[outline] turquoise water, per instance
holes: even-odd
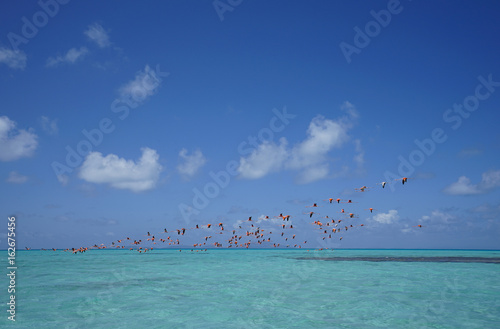
[[[122,250],[91,250],[81,255],[57,251],[19,251],[16,256],[17,265],[16,288],[16,323],[9,321],[5,305],[0,322],[0,328],[268,328],[500,328],[500,264],[476,262],[433,262],[380,261],[384,257],[479,257],[500,258],[500,251],[390,250],[209,250],[205,252],[158,250],[144,254]],[[377,257],[379,261],[328,260],[329,257]],[[2,301],[8,301],[6,275],[0,282],[6,288],[0,288]]]

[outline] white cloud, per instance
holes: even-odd
[[[364,151],[361,145],[361,141],[358,139],[357,139],[353,141],[355,145],[355,150],[357,154],[355,155],[353,160],[358,166],[358,168],[362,168],[364,164]]]
[[[54,135],[58,133],[57,119],[51,120],[46,116],[42,116],[40,120],[41,125],[43,130],[50,135]]]
[[[261,224],[259,225],[268,224],[275,224],[273,225],[279,224],[279,225],[283,224],[283,220],[282,218],[274,217],[270,217],[265,215],[261,215],[257,218],[253,217],[252,221],[244,220],[240,219],[238,220],[233,224],[233,228],[237,228],[243,224],[246,225],[254,224],[256,225]],[[294,222],[291,220],[286,224],[291,224]],[[253,230],[257,229],[257,227],[256,226]]]
[[[433,210],[430,215],[425,215],[418,219],[418,222],[421,223],[422,227],[427,227],[427,228],[431,227],[433,231],[455,231],[460,229],[464,229],[464,222],[458,224],[465,219],[458,218],[449,213],[438,210]],[[416,227],[414,230],[418,230]]]
[[[13,172],[10,172],[8,177],[6,181],[10,183],[21,184],[25,183],[28,179],[28,177],[20,174],[15,171],[11,171]]]
[[[460,157],[466,158],[481,155],[483,152],[483,150],[476,148],[465,148],[460,151],[458,155]]]
[[[374,216],[373,219],[375,221],[384,224],[390,224],[398,220],[399,218],[398,211],[396,210],[390,210],[386,213],[380,213]]]
[[[283,224],[283,219],[281,218],[275,217],[271,217],[264,215],[260,215],[257,219],[256,224],[260,224],[262,222],[268,222],[274,224]],[[291,223],[290,219],[289,222]]]
[[[437,210],[435,210],[431,212],[431,215],[426,215],[422,216],[419,220],[419,222],[433,223],[444,224],[448,224],[452,222],[450,220],[454,218],[454,216],[450,214]]]
[[[7,116],[2,116],[0,119],[0,161],[12,161],[24,157],[28,157],[32,155],[38,144],[37,139],[37,135],[30,131],[16,129],[16,123],[8,118]]]
[[[188,151],[184,148],[179,152],[179,156],[182,160],[182,164],[181,162],[177,167],[178,172],[183,175],[187,177],[191,177],[195,175],[202,166],[206,163],[206,159],[200,150],[197,150],[192,153],[192,155],[188,155]]]
[[[145,100],[156,92],[160,84],[161,79],[154,70],[153,70],[146,64],[144,71],[139,71],[136,75],[134,79],[123,86],[119,90],[121,98],[126,99],[131,98],[137,102],[141,102]]]
[[[116,155],[110,154],[104,157],[100,152],[91,152],[86,158],[80,169],[79,177],[87,182],[108,184],[112,187],[119,189],[128,189],[134,192],[140,192],[154,188],[158,180],[162,168],[158,161],[159,157],[156,151],[149,148],[141,148],[142,156],[136,164],[133,160],[127,160]]]
[[[465,176],[460,176],[457,182],[454,183],[444,189],[444,192],[448,194],[457,195],[466,195],[478,194],[482,193],[478,190],[476,185],[471,184],[470,179]]]
[[[285,138],[281,138],[279,144],[273,142],[265,141],[258,146],[249,156],[240,158],[240,165],[238,170],[242,178],[253,179],[260,178],[270,173],[285,169],[298,172],[297,177],[298,183],[308,183],[328,177],[330,174],[328,153],[337,148],[341,148],[350,138],[348,132],[352,127],[353,121],[358,115],[353,105],[345,101],[341,108],[347,115],[343,116],[336,120],[327,119],[320,115],[313,118],[307,130],[307,137],[301,142],[290,148],[287,147],[287,142]],[[357,154],[354,160],[358,165],[358,167],[362,165],[363,157],[360,141],[356,140]]]
[[[22,51],[18,50],[14,50],[6,48],[0,48],[0,63],[4,63],[5,64],[9,67],[15,69],[24,69],[26,66],[27,58],[26,54]]]
[[[460,176],[457,182],[453,183],[445,188],[443,191],[447,194],[456,195],[472,195],[483,194],[488,192],[500,186],[500,170],[495,171],[491,170],[482,174],[482,179],[480,183],[476,184],[472,184],[469,178],[465,176]]]
[[[408,233],[413,231],[414,230],[410,227],[408,226],[410,225],[406,224],[405,223],[404,228],[401,229],[401,232],[404,233]]]
[[[287,158],[287,154],[286,147],[287,143],[285,139],[281,137],[279,145],[266,141],[258,146],[258,148],[254,149],[250,155],[246,158],[240,158],[240,164],[238,168],[241,177],[249,179],[255,179],[263,177],[269,173],[277,171],[282,167],[283,163]]]
[[[500,186],[500,170],[495,171],[491,170],[482,174],[482,180],[479,185],[480,190],[488,191],[495,188]]]
[[[480,205],[472,209],[471,211],[475,212],[479,212],[480,213],[489,211],[491,208],[492,207],[488,204],[483,204],[481,205]]]
[[[347,101],[345,101],[341,106],[341,111],[342,109],[345,113],[346,112],[350,119],[357,119],[359,116],[359,114],[353,104]]]
[[[96,43],[99,47],[103,48],[107,47],[111,44],[109,39],[109,35],[108,34],[100,24],[96,23],[89,25],[88,29],[83,33],[91,40]]]
[[[304,168],[303,170],[299,172],[296,179],[299,184],[305,184],[326,178],[329,174],[329,167],[328,163],[321,163],[323,164],[318,164]]]
[[[309,166],[313,166],[325,160],[325,156],[332,148],[339,147],[348,139],[347,131],[348,127],[339,120],[338,122],[323,118],[322,116],[318,116],[313,118],[307,130],[307,138],[292,149],[290,162],[288,164],[288,168],[297,169],[305,168]]]
[[[79,49],[75,48],[71,48],[65,55],[61,56],[53,57],[49,57],[46,62],[46,66],[49,67],[53,67],[58,65],[62,63],[66,63],[71,64],[75,63],[77,60],[82,58],[88,53],[88,49],[86,47],[82,47]]]
[[[469,210],[471,212],[480,216],[481,218],[486,219],[494,220],[500,217],[500,202],[496,205],[492,205],[487,203],[485,203]]]
[[[57,178],[60,183],[64,186],[66,186],[67,185],[69,181],[69,177],[67,175],[61,174],[62,175],[57,175]]]

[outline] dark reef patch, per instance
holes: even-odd
[[[299,257],[294,259],[301,260],[313,260],[336,261],[357,261],[380,262],[424,262],[447,263],[489,263],[500,264],[500,258],[494,257],[452,257],[444,256],[420,257],[416,256],[414,257]]]

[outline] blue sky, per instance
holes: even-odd
[[[2,212],[5,225],[0,226],[1,247],[6,248],[7,216],[16,216],[17,247],[60,248],[107,244],[127,236],[141,238],[147,233],[223,222],[228,229],[247,224],[249,215],[264,229],[279,231],[280,213],[291,215],[296,237],[308,241],[307,247],[344,248],[500,248],[500,133],[497,126],[500,120],[499,5],[496,1],[472,2],[389,1],[351,2],[312,1],[152,1],[147,4],[129,1],[53,1],[0,3],[0,165]],[[355,228],[325,241],[312,220],[329,221],[325,216],[353,224]],[[201,232],[191,231],[181,239],[186,246],[199,242]],[[328,204],[327,198],[353,199],[354,204]],[[318,202],[313,219],[306,214]],[[340,209],[356,216],[346,220]],[[405,185],[397,178],[409,177]],[[384,189],[376,183],[389,182]],[[368,186],[364,193],[354,189]]]

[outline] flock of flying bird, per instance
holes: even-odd
[[[142,254],[157,248],[179,248],[179,252],[188,247],[193,251],[205,251],[209,248],[248,248],[252,245],[258,245],[262,247],[287,248],[301,248],[307,246],[308,241],[298,237],[290,215],[282,213],[272,217],[263,215],[256,219],[251,216],[245,220],[239,220],[230,227],[221,222],[214,224],[195,225],[194,227],[169,230],[165,229],[159,232],[148,232],[139,239],[135,239],[128,237],[116,240],[107,245],[102,244],[89,247],[71,248],[62,251],[70,251],[75,254],[85,252],[90,249],[124,249],[135,250]],[[317,202],[305,208],[314,208],[302,214],[308,215],[307,223],[312,225],[319,235],[318,241],[330,239],[341,240],[347,231],[360,228],[365,225],[352,220],[360,217],[352,212],[347,212],[342,208],[338,209],[339,215],[334,218],[327,216],[320,217],[315,208],[321,207]],[[329,198],[323,200],[330,204],[349,204],[356,203],[349,199]],[[188,245],[180,242],[186,236],[191,236],[191,240],[198,239],[196,243]],[[371,187],[363,186],[354,190],[358,192],[365,192],[373,188]],[[394,181],[401,181],[403,185],[408,181],[407,176]],[[376,183],[384,188],[389,182]],[[378,210],[373,208],[366,208],[371,213]],[[422,227],[420,224],[414,227]]]

